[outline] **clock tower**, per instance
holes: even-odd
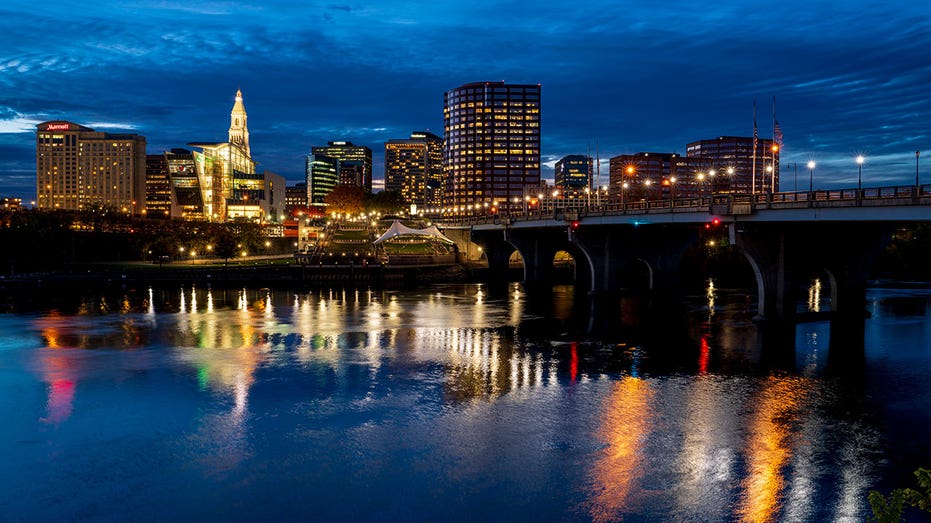
[[[242,94],[241,90],[237,90],[234,105],[231,112],[231,124],[229,130],[229,143],[241,146],[247,157],[251,157],[249,145],[249,132],[247,126],[247,114],[244,107]]]

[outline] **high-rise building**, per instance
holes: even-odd
[[[338,185],[346,185],[361,188],[365,186],[364,180],[365,172],[364,163],[360,161],[347,161],[339,161],[339,174]]]
[[[305,163],[305,171],[307,194],[307,200],[308,206],[322,208],[325,206],[325,201],[326,197],[338,183],[339,177],[339,160],[322,154],[314,154],[307,155]]]
[[[753,190],[757,192],[779,192],[779,151],[772,139],[758,139],[755,158],[752,137],[721,136],[717,138],[692,142],[687,145],[687,157],[701,160],[703,173],[707,177],[711,170],[715,172],[710,183],[715,192],[728,192],[749,193]]]
[[[592,156],[580,155],[568,155],[557,161],[554,167],[555,181],[554,179],[555,187],[565,189],[583,189],[592,187],[592,177],[594,173],[594,164]]]
[[[406,201],[421,206],[438,206],[442,204],[443,169],[443,139],[429,132],[413,132],[408,139],[389,140],[385,145],[385,189],[400,192]]]
[[[106,206],[125,212],[140,213],[145,209],[146,195],[146,138],[137,134],[116,134],[101,132],[66,121],[50,121],[38,124],[36,136],[37,193],[36,204],[39,209],[59,209],[80,210],[95,206]]]
[[[194,152],[195,167],[202,195],[205,216],[214,221],[222,221],[228,218],[228,204],[233,204],[239,208],[243,205],[236,197],[234,193],[237,183],[241,185],[248,182],[236,182],[237,179],[247,180],[249,175],[255,174],[255,163],[251,157],[247,124],[247,115],[244,107],[242,92],[238,90],[230,116],[229,141],[217,143],[211,142],[198,142],[187,144],[202,150]],[[253,206],[259,206],[258,202],[253,202]],[[252,211],[258,212],[258,207]]]
[[[146,185],[146,203],[145,214],[151,218],[170,218],[172,203],[172,188],[168,165],[164,154],[146,155],[146,169],[145,173]]]
[[[172,218],[179,218],[189,220],[205,220],[209,216],[205,209],[203,192],[197,171],[194,154],[189,150],[181,148],[174,148],[164,154],[171,180],[171,196],[172,204],[170,214]]]
[[[351,168],[347,173],[346,181],[363,188],[370,193],[372,189],[372,151],[369,147],[363,146],[356,146],[352,142],[344,141],[330,141],[327,146],[314,146],[311,151],[313,155],[321,155],[338,160],[341,162],[360,162],[363,170],[362,175],[361,185],[357,185],[355,180],[349,180],[354,176],[355,168]]]
[[[509,201],[522,198],[525,187],[538,186],[540,179],[540,85],[519,85],[500,82],[477,82],[463,85],[444,94],[444,163],[446,179],[444,205],[457,206],[497,201]]]

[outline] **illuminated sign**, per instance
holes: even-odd
[[[46,130],[52,131],[55,130],[69,130],[70,128],[70,124],[64,123],[66,124],[48,124],[46,128]]]

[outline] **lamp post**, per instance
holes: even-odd
[[[858,155],[856,158],[856,162],[858,165],[858,187],[857,185],[858,193],[862,190],[862,166],[865,160],[864,155]]]
[[[704,190],[704,185],[705,175],[703,172],[699,172],[698,174],[697,172],[696,179],[698,180],[699,184],[699,196],[700,200],[703,196]]]
[[[916,166],[915,185],[916,187],[920,187],[919,178],[919,163],[920,151],[916,150],[915,154],[916,160]]]
[[[732,193],[736,192],[734,180],[735,168],[729,165],[726,170],[728,177],[729,182],[728,182]]]
[[[629,183],[627,181],[623,181],[621,185],[621,203],[622,211],[626,205],[625,200],[626,191],[629,187]]]
[[[813,169],[815,168],[816,164],[813,160],[810,160],[807,164],[807,166],[809,170],[810,175],[809,184],[809,193],[813,193]]]
[[[643,182],[646,188],[646,192],[647,200],[650,200],[652,195],[651,196],[650,188],[652,184],[652,180],[646,178]]]

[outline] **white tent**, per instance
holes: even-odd
[[[434,224],[429,227],[424,229],[414,229],[401,224],[398,220],[394,220],[390,228],[372,243],[379,244],[389,239],[402,235],[416,235],[433,237],[447,243],[455,243],[446,237],[439,231]]]

